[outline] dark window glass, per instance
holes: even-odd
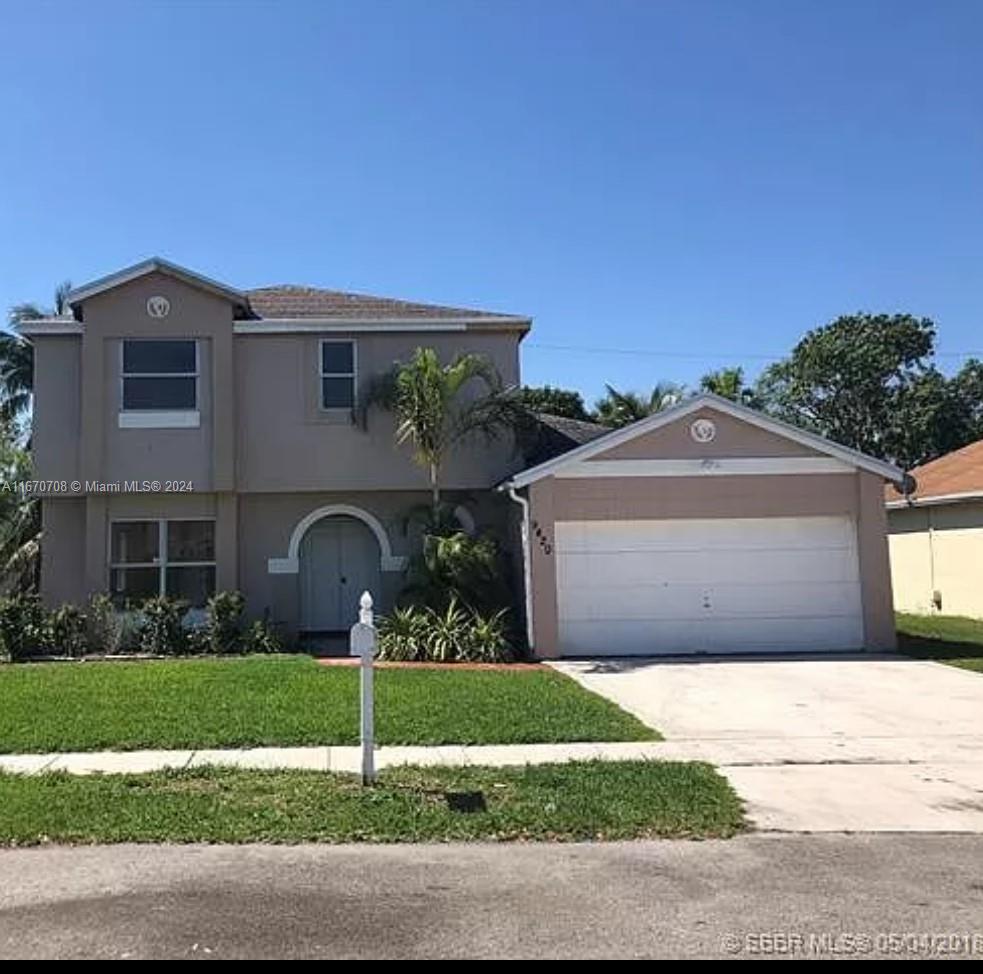
[[[113,600],[118,606],[128,602],[139,603],[148,598],[159,596],[160,574],[160,568],[113,568],[111,572],[110,586]]]
[[[214,542],[214,521],[168,521],[167,529],[168,562],[182,562],[213,561],[215,557]]]
[[[335,377],[322,379],[322,404],[324,409],[339,408],[350,408],[354,406],[354,378]]]
[[[183,378],[173,377],[125,377],[123,381],[123,409],[128,410],[192,410],[196,408],[196,379],[192,377]]]
[[[210,597],[215,594],[215,567],[167,567],[166,572],[166,592],[168,596],[188,603],[191,608],[203,608]]]
[[[159,526],[157,522],[116,522],[112,524],[111,539],[111,559],[113,563],[151,563],[158,557],[159,533]]]
[[[324,342],[322,346],[322,374],[337,374],[346,375],[354,372],[354,353],[353,344],[349,342]]]
[[[196,373],[196,343],[192,340],[123,340],[123,370],[124,374]]]

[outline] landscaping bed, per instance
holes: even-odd
[[[983,672],[983,620],[954,616],[923,616],[901,613],[897,614],[898,648],[901,653],[918,658],[930,659],[973,671]]]
[[[33,664],[0,667],[0,753],[312,745],[349,745],[358,743],[359,674],[356,667],[322,666],[308,656],[285,656]],[[383,745],[498,744],[657,740],[660,735],[614,705],[549,668],[466,670],[451,667],[382,669],[376,676],[376,740]]]
[[[209,768],[138,775],[86,777],[52,774],[31,777],[0,774],[0,844],[151,842],[210,842],[235,843],[489,841],[541,840],[546,841],[619,840],[658,837],[728,837],[743,829],[742,804],[730,786],[711,766],[700,763],[652,762],[584,762],[516,768],[396,768],[383,771],[376,786],[364,789],[355,776],[297,771],[241,771]]]

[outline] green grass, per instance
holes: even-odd
[[[358,742],[359,673],[356,667],[325,667],[304,656],[257,656],[248,658],[161,661],[57,663],[0,666],[0,753],[296,745],[354,744]],[[379,744],[491,744],[578,741],[659,740],[659,735],[614,705],[552,670],[479,671],[446,669],[379,669],[376,674],[376,725]]]
[[[904,654],[918,658],[935,660],[972,671],[983,672],[983,620],[954,616],[925,616],[897,613],[898,649]]]
[[[52,773],[33,777],[0,774],[0,844],[151,842],[407,842],[483,840],[608,840],[650,837],[727,837],[744,827],[741,803],[725,779],[706,763],[636,762],[533,765],[520,768],[395,768],[383,772],[377,785],[365,790],[354,776],[300,771],[244,771],[210,768],[140,775],[80,777]]]

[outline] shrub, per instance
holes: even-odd
[[[48,635],[52,654],[77,658],[84,656],[89,649],[86,613],[76,605],[64,604],[51,613],[48,623]]]
[[[139,647],[143,652],[154,655],[183,655],[189,648],[188,634],[183,625],[183,619],[188,607],[188,603],[165,596],[159,596],[147,600],[141,607],[141,621],[139,631]]]
[[[122,614],[117,611],[110,596],[106,594],[96,594],[91,597],[88,604],[87,619],[87,653],[104,653],[112,655],[119,653],[124,646],[125,627]]]
[[[22,659],[45,652],[49,645],[49,634],[44,610],[37,595],[21,594],[0,599],[0,657],[13,661]]]
[[[508,637],[507,626],[508,611],[503,609],[493,614],[482,614],[461,605],[453,598],[444,610],[438,611],[428,607],[413,607],[397,608],[390,616],[382,618],[379,623],[380,659],[407,661],[432,661],[507,662],[516,659],[516,654]]]
[[[240,592],[219,592],[210,598],[207,604],[205,625],[198,635],[202,651],[217,654],[233,654],[243,651],[242,617],[245,602],[245,598]]]
[[[263,620],[254,620],[243,637],[243,651],[247,653],[260,653],[269,654],[282,652],[283,646],[279,636],[265,619]]]
[[[458,531],[447,535],[429,534],[423,536],[421,553],[411,561],[407,584],[400,596],[404,602],[443,611],[448,610],[453,602],[480,611],[495,611],[508,605],[510,601],[509,591],[504,581],[498,544],[490,536],[474,537]]]

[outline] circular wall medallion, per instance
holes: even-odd
[[[692,423],[690,429],[690,433],[693,440],[698,443],[705,444],[713,441],[716,435],[716,426],[714,422],[707,418],[699,418]]]
[[[147,312],[150,317],[159,319],[164,318],[169,314],[170,308],[170,301],[165,297],[157,295],[150,297],[147,301]]]

